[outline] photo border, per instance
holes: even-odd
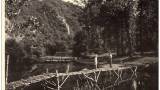
[[[5,83],[6,85],[5,80],[5,0],[1,0],[0,9],[0,13],[1,11],[0,16],[0,27],[1,31],[0,35],[1,33],[0,40],[0,66],[1,64],[0,69],[0,79],[1,77],[0,82],[0,90],[5,90]],[[158,0],[158,6],[159,4],[158,10],[158,80],[159,78],[158,82],[158,90],[160,90],[160,81],[159,83],[160,79],[159,75],[160,77],[160,70],[159,63],[160,65],[159,59],[160,61],[159,57],[160,55],[159,51],[160,51],[159,49],[160,45],[159,39],[160,41],[160,35],[159,37],[160,33],[159,29],[160,23],[159,24],[160,19],[159,16],[160,18],[160,12],[159,14],[160,10],[160,4],[159,6],[160,3],[159,3],[160,1]]]

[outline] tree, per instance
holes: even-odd
[[[135,33],[136,33],[137,26],[136,22],[138,13],[137,8],[138,10],[138,1],[140,0],[135,0],[131,2],[130,1],[129,10],[129,24],[128,31],[129,45],[129,53],[127,53],[131,56],[134,54],[135,50],[135,46],[136,40],[135,42],[136,37]]]
[[[82,53],[85,53],[87,50],[87,46],[86,33],[84,31],[81,31],[77,32],[74,38],[74,42],[75,42],[73,45],[73,56],[77,56],[78,57],[82,56]]]
[[[18,65],[19,67],[18,62],[19,64],[22,60],[24,56],[23,50],[22,49],[18,43],[13,39],[7,39],[5,42],[5,46],[6,44],[5,49],[5,56],[7,57],[8,54],[10,58],[9,58],[8,73],[9,74],[7,78],[8,78],[8,82],[12,81],[13,80],[17,79],[17,77],[12,76],[13,74],[13,72],[19,72],[19,68]]]
[[[155,42],[158,42],[158,0],[141,0],[139,1],[139,5],[138,9],[140,13],[139,12],[138,21],[138,31],[139,29],[138,35],[139,37],[137,41],[139,41],[138,43],[139,47],[138,45],[139,48],[138,48],[142,55],[143,55],[145,51],[153,51],[157,52],[158,48],[157,50],[158,46],[157,45],[159,44]]]

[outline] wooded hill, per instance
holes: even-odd
[[[61,1],[62,0],[46,0],[48,1],[40,0],[33,0],[35,1],[29,0],[6,0],[6,17],[8,20],[10,25],[10,29],[6,30],[6,33],[13,38],[15,38],[19,43],[23,44],[22,46],[30,48],[32,46],[40,49],[42,48],[46,49],[46,54],[44,51],[44,54],[52,55],[57,51],[63,51],[71,47],[73,41],[72,40],[76,31],[78,31],[81,29],[78,20],[78,16],[81,11],[81,8],[70,3],[66,3]]]

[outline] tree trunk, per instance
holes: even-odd
[[[131,2],[133,3],[130,4],[129,17],[129,23],[128,34],[129,44],[128,42],[129,46],[128,44],[129,48],[129,52],[128,55],[131,56],[134,54],[135,50],[135,40],[136,34],[135,34],[137,26],[136,23],[137,15],[138,1],[139,0],[135,0]]]
[[[120,30],[116,38],[117,38],[117,56],[122,56],[122,40],[121,39],[122,35],[121,30]]]

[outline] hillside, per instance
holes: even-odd
[[[9,21],[9,24],[6,29],[6,31],[7,35],[13,38],[18,42],[19,42],[23,45],[27,45],[42,49],[42,47],[46,49],[47,50],[48,48],[48,54],[52,54],[55,52],[50,52],[49,50],[63,51],[69,48],[71,48],[71,46],[73,42],[73,38],[76,32],[80,30],[80,25],[78,21],[78,16],[81,11],[80,7],[74,5],[70,3],[64,2],[60,0],[6,0],[6,18],[7,24]]]

